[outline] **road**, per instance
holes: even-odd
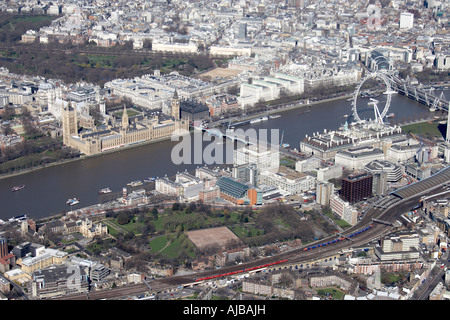
[[[447,251],[441,258],[441,259],[436,261],[436,265],[430,273],[430,274],[420,286],[412,298],[412,300],[428,300],[431,293],[438,284],[438,283],[443,281],[446,270],[450,267],[450,260],[448,260],[449,253]]]
[[[348,229],[343,235],[347,235],[371,225],[373,227],[349,240],[337,242],[332,245],[323,246],[309,251],[304,251],[304,247],[298,248],[273,256],[242,264],[216,270],[212,270],[188,275],[177,276],[154,280],[149,282],[153,292],[166,292],[174,289],[180,286],[192,284],[196,278],[206,277],[245,269],[259,266],[287,259],[287,265],[299,265],[313,261],[329,257],[341,251],[352,247],[366,244],[392,231],[392,227],[386,224],[376,223],[372,221],[373,218],[394,223],[400,215],[412,209],[419,201],[421,196],[434,194],[442,192],[446,190],[446,186],[436,186],[426,193],[419,193],[407,199],[394,199],[393,204],[388,208],[378,207],[374,206],[368,210],[358,224]],[[87,295],[79,295],[65,296],[59,299],[66,300],[105,299],[116,299],[132,295],[141,294],[150,290],[145,284],[136,284],[100,291],[92,292]],[[339,236],[334,235],[328,238],[317,241],[317,244],[327,242],[335,239]]]

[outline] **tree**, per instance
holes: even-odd
[[[121,225],[124,225],[129,223],[131,219],[130,215],[129,214],[125,212],[122,212],[118,214],[117,219],[117,223]]]
[[[6,105],[2,114],[1,113],[1,118],[4,122],[5,121],[11,120],[14,113],[13,109]]]
[[[180,204],[181,203],[175,202],[172,207],[172,211],[179,211],[181,207]]]
[[[15,134],[15,132],[12,128],[10,124],[9,123],[3,126],[3,133],[4,135],[8,135]]]
[[[151,214],[152,212],[152,215],[153,219],[156,220],[158,219],[158,210],[154,207],[152,210]]]
[[[98,106],[92,106],[89,111],[90,115],[94,118],[94,121],[95,125],[100,124],[103,122],[103,116],[101,112],[100,111]]]

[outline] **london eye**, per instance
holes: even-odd
[[[373,111],[374,119],[381,121],[385,118],[389,110],[390,105],[391,101],[391,94],[392,92],[390,82],[386,74],[376,71],[370,73],[363,78],[357,86],[353,94],[352,103],[352,111],[353,117],[356,122],[362,121],[369,117],[372,109]],[[383,93],[386,95],[386,101],[384,102],[384,106],[382,110],[378,108],[378,101],[373,98],[377,97],[373,94],[360,91],[366,83],[370,82],[370,80],[381,81],[385,88]],[[365,105],[358,98],[362,96],[363,94],[365,98],[370,98],[370,102]],[[373,108],[367,107],[371,105],[375,106]]]

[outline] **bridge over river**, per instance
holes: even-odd
[[[443,92],[439,95],[433,87],[426,87],[421,84],[417,85],[412,85],[410,81],[401,79],[391,74],[388,78],[389,78],[391,82],[392,89],[405,96],[412,99],[424,104],[430,108],[430,111],[442,110],[449,111],[450,102]]]

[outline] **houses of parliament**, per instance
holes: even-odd
[[[130,123],[126,107],[124,108],[120,124],[114,124],[109,122],[107,126],[101,130],[95,127],[91,130],[82,133],[78,133],[78,123],[76,110],[70,105],[62,111],[63,139],[64,144],[77,150],[86,155],[94,155],[104,151],[122,147],[133,144],[170,137],[176,130],[189,130],[189,121],[181,119],[180,112],[180,100],[176,91],[171,101],[171,116],[157,116],[149,117],[145,116],[139,117]]]

